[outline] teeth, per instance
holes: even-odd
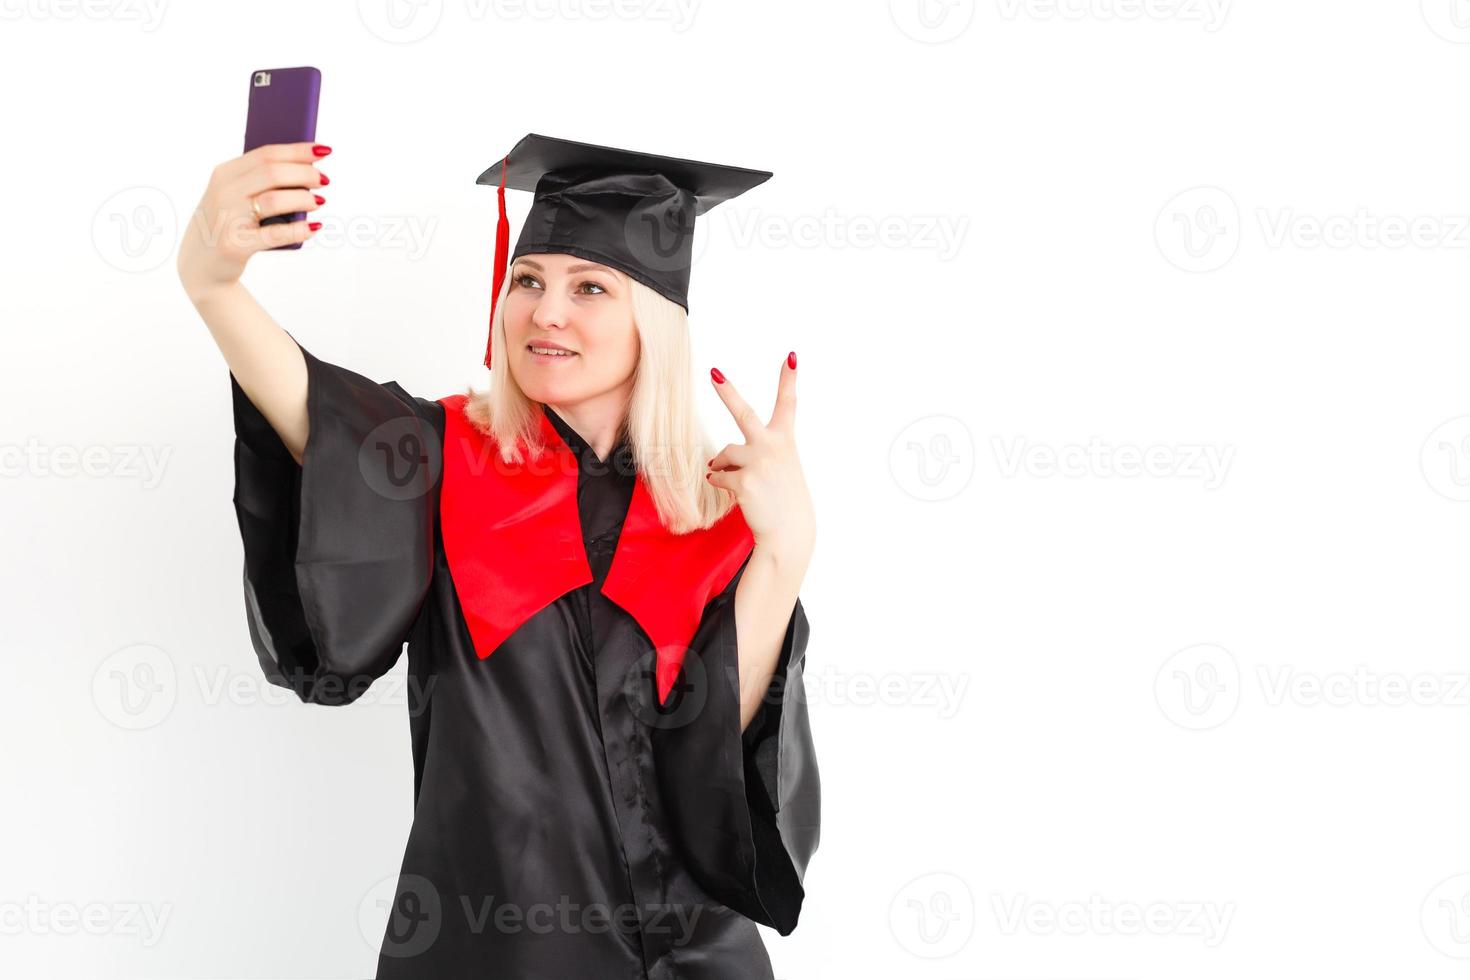
[[[547,354],[555,356],[572,356],[572,352],[549,348],[544,348],[532,346],[530,349],[536,353],[543,354]]]

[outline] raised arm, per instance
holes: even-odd
[[[182,286],[211,333],[239,387],[270,424],[299,465],[309,434],[307,411],[307,368],[299,346],[269,315],[239,281],[248,259],[257,252],[308,239],[321,225],[304,220],[263,226],[258,223],[251,202],[258,201],[261,217],[316,209],[324,200],[307,187],[319,187],[325,179],[313,163],[321,154],[311,142],[263,145],[216,167],[184,233],[176,264]]]

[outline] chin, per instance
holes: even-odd
[[[578,400],[576,394],[568,386],[535,382],[526,384],[517,379],[524,394],[533,401],[552,404],[569,402]]]

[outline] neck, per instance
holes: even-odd
[[[605,394],[573,403],[545,403],[586,442],[600,461],[607,461],[618,441],[618,434],[626,415],[626,393],[613,391]]]

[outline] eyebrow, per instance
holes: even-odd
[[[566,271],[571,274],[583,271],[591,271],[607,273],[617,278],[619,274],[615,270],[603,265],[592,263],[578,263],[568,267]],[[542,265],[530,259],[522,257],[516,260],[516,264],[524,264],[538,271],[545,271]]]

